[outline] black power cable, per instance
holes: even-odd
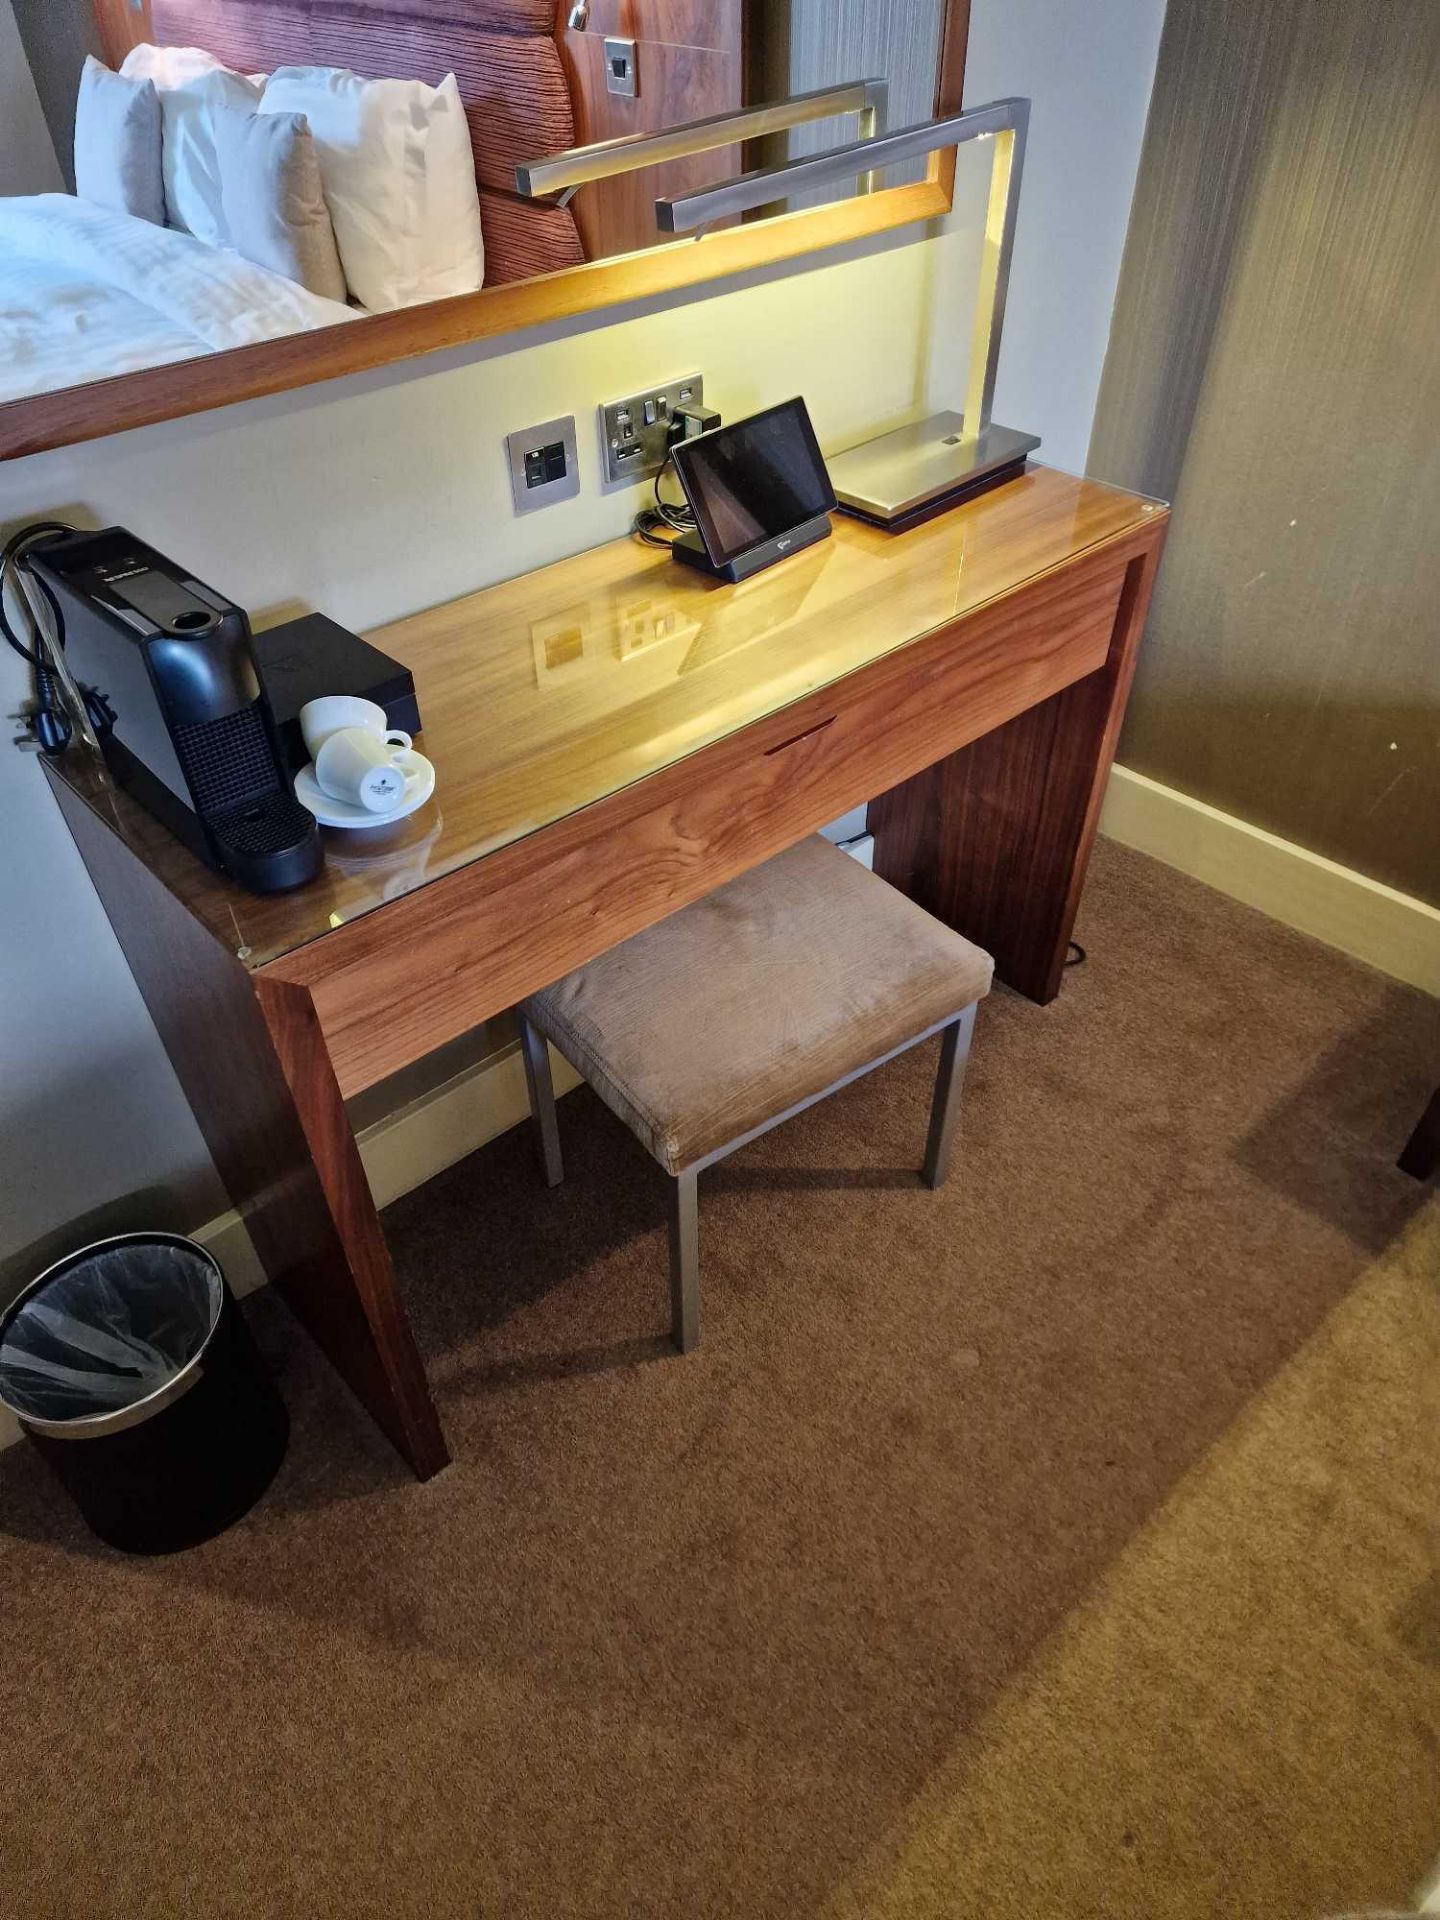
[[[664,548],[670,547],[676,534],[691,531],[695,526],[694,515],[686,502],[666,500],[661,491],[661,480],[672,463],[672,454],[667,450],[665,461],[655,475],[653,485],[654,506],[637,512],[631,530],[644,544]],[[663,526],[671,529],[668,535],[659,531]]]
[[[64,623],[60,609],[48,587],[24,567],[24,553],[41,538],[76,531],[65,523],[46,521],[31,524],[15,534],[0,553],[0,633],[13,649],[34,668],[45,670],[47,663],[18,637],[5,614],[3,588],[8,585],[19,595],[26,590],[19,576],[24,573],[43,597],[53,623],[57,646],[64,646]],[[30,621],[33,630],[38,630],[31,612]]]
[[[701,433],[713,431],[722,424],[720,412],[697,405],[676,407],[669,426],[665,459],[653,479],[654,506],[638,512],[632,524],[633,534],[646,545],[669,548],[675,535],[695,531],[695,516],[687,501],[666,501],[661,491],[661,479],[673,463],[673,448],[681,440],[698,438]],[[662,527],[670,530],[668,535],[661,531]]]
[[[30,736],[47,755],[63,752],[71,740],[73,727],[56,661],[66,641],[62,610],[47,585],[24,564],[29,548],[54,535],[75,531],[67,523],[46,520],[25,527],[15,534],[0,552],[0,635],[32,668],[33,702],[25,716]],[[32,644],[27,645],[13,627],[4,605],[7,587],[23,608]],[[46,636],[39,616],[42,605],[51,623],[51,637]]]

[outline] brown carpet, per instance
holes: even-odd
[[[570,1181],[547,1195],[518,1130],[390,1209],[386,1219],[457,1460],[436,1482],[413,1485],[271,1297],[250,1304],[296,1418],[290,1459],[262,1507],[221,1541],[164,1562],[127,1561],[90,1542],[23,1447],[0,1456],[1,1711],[8,1777],[0,1856],[4,1906],[24,1915],[1127,1915],[1283,1916],[1407,1903],[1440,1844],[1440,1634],[1432,1553],[1437,1200],[1391,1166],[1440,1062],[1440,1007],[1138,856],[1102,844],[1079,929],[1091,956],[1047,1011],[998,992],[982,1008],[957,1174],[938,1197],[915,1184],[933,1051],[896,1064],[752,1147],[701,1182],[705,1344],[691,1360],[667,1356],[661,1176],[588,1092],[561,1103]]]

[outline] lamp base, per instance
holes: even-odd
[[[866,442],[826,461],[841,510],[891,531],[903,531],[1022,474],[1029,454],[1041,444],[1038,436],[992,423],[971,443],[964,441],[962,415],[944,412]]]

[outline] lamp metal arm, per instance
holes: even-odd
[[[977,306],[964,408],[965,439],[977,439],[990,423],[1015,230],[1030,102],[1023,98],[1003,98],[986,105],[844,145],[655,202],[657,225],[665,234],[698,233],[708,225],[784,199],[789,192],[862,180],[868,187],[881,168],[981,138],[995,139],[983,237]]]
[[[872,78],[797,95],[785,100],[717,114],[657,132],[624,135],[517,165],[515,173],[517,194],[532,200],[558,194],[563,205],[580,185],[851,112],[859,114],[862,137],[883,134],[888,91],[886,81]]]
[[[1029,102],[1022,99],[1004,99],[970,110],[846,144],[738,176],[726,181],[655,201],[657,225],[665,233],[689,232],[785,198],[788,192],[852,182],[861,175],[989,135],[1011,132],[1023,144]]]

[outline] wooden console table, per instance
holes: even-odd
[[[449,1457],[343,1103],[348,1098],[867,799],[879,872],[995,955],[1001,978],[1040,1003],[1056,994],[1166,526],[1163,505],[1042,469],[898,537],[840,517],[833,538],[738,586],[715,585],[630,541],[616,542],[397,624],[371,637],[413,669],[438,786],[434,801],[369,848],[330,834],[323,876],[290,896],[250,896],[202,867],[79,751],[46,766],[52,786],[222,1177],[272,1280],[419,1476],[434,1474]]]

